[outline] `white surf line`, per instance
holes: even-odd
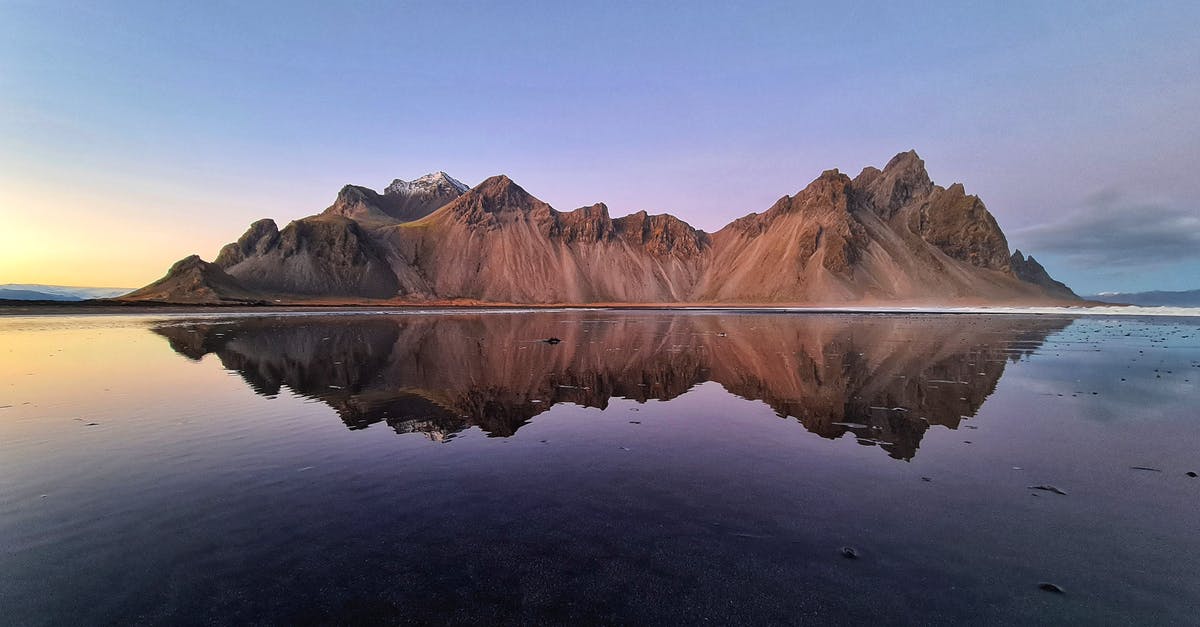
[[[990,307],[986,306],[954,307],[860,307],[856,306],[834,307],[746,307],[728,306],[714,307],[693,306],[674,308],[664,307],[664,310],[725,312],[802,313],[893,314],[988,314],[1033,315],[1096,316],[1145,316],[1200,317],[1200,308],[1178,307],[1107,306],[1085,307]]]

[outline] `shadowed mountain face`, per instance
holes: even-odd
[[[1079,297],[1065,284],[1052,278],[1041,264],[1031,255],[1027,259],[1018,248],[1011,256],[1010,263],[1013,270],[1017,277],[1024,281],[1038,285],[1051,294],[1055,294],[1068,299]]]
[[[854,178],[829,169],[797,194],[783,197],[767,210],[740,218],[710,235],[671,215],[647,215],[644,211],[613,219],[603,202],[563,213],[538,199],[504,175],[491,177],[471,189],[440,171],[411,182],[397,180],[381,194],[360,186],[345,186],[324,213],[295,221],[279,230],[272,220],[260,220],[217,256],[221,282],[210,285],[171,273],[129,299],[186,302],[242,302],[248,299],[297,302],[318,300],[420,302],[436,301],[547,304],[622,303],[868,304],[881,302],[1057,304],[1078,298],[1031,259],[1010,257],[1006,237],[982,201],[957,184],[944,188],[933,183],[915,151],[898,154],[883,169],[867,168]]]
[[[897,459],[911,459],[931,424],[956,429],[962,419],[973,416],[996,387],[1007,362],[1038,348],[1047,336],[1071,324],[1067,319],[990,316],[862,316],[742,314],[671,314],[604,312],[519,313],[254,318],[232,321],[174,324],[155,328],[179,354],[194,360],[214,353],[225,367],[238,373],[258,394],[277,395],[284,388],[330,405],[352,430],[384,422],[400,433],[420,432],[440,441],[474,425],[493,436],[508,436],[558,402],[605,409],[611,398],[670,401],[701,382],[714,381],[736,396],[767,403],[780,417],[794,419],[810,432],[831,439],[851,433],[864,445],[878,446]],[[552,336],[562,339],[557,345],[541,341]]]

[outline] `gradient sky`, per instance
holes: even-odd
[[[960,181],[988,205],[1015,246],[1033,254],[1078,291],[1200,288],[1200,3],[1006,2],[988,5],[891,2],[844,7],[837,3],[476,3],[131,2],[108,3],[0,0],[0,282],[140,286],[161,276],[172,261],[194,252],[209,260],[258,217],[284,222],[323,210],[345,182],[374,187],[441,169],[470,184],[501,172],[562,211],[604,200],[615,217],[641,209],[671,212],[709,231],[800,189],[827,167],[852,174],[915,147],[940,185]]]

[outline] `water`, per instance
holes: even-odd
[[[0,318],[0,622],[7,624],[473,622],[836,623],[1193,623],[1200,592],[1200,481],[1185,474],[1200,468],[1200,319],[1188,318],[569,311],[231,318],[151,316]],[[1065,595],[1038,589],[1043,581],[1063,587]]]

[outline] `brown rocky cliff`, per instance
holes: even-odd
[[[596,242],[610,239],[614,234],[614,224],[608,213],[607,206],[602,203],[598,203],[591,206],[579,208],[573,211],[564,213],[554,212],[555,219],[551,234],[562,238],[568,242]]]
[[[652,255],[660,257],[670,255],[686,258],[695,258],[700,256],[708,246],[708,236],[702,231],[695,229],[682,220],[668,214],[651,215],[644,210],[614,220],[616,233],[632,246],[640,248]]]
[[[895,228],[904,227],[950,257],[978,267],[1009,272],[1008,242],[995,220],[978,197],[965,194],[964,187],[957,183],[946,189],[933,184],[920,157],[912,150],[893,157],[883,169],[865,168],[853,182],[855,208],[875,213]]]
[[[251,257],[265,254],[277,245],[279,240],[279,232],[275,221],[269,218],[256,221],[249,228],[236,242],[229,244],[222,248],[214,262],[219,267],[226,269]]]

